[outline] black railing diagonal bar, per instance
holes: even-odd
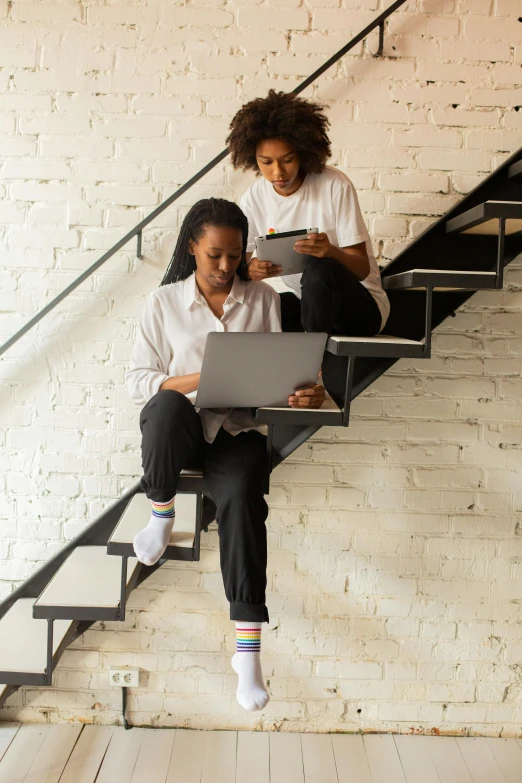
[[[141,252],[141,241],[143,229],[191,187],[228,156],[229,151],[227,147],[163,202],[87,269],[0,347],[0,356],[6,351],[94,272],[133,238],[138,237],[139,251],[138,256]],[[379,27],[380,31],[378,55],[382,53],[382,37],[385,20],[408,0],[396,0],[393,4],[383,12],[327,61],[292,91],[295,94],[299,94],[361,41],[369,35],[375,28]]]

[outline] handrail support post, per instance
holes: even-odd
[[[124,555],[122,558],[121,581],[120,588],[120,605],[118,615],[118,620],[124,621],[126,616],[127,585],[128,561],[128,557]]]
[[[45,678],[45,686],[52,686],[53,666],[53,653],[54,641],[53,636],[54,622],[53,618],[48,618],[47,623],[48,628],[47,641],[47,660]]]
[[[266,470],[267,474],[266,489],[265,494],[268,494],[270,490],[270,476],[273,469],[274,461],[273,446],[274,424],[269,422],[268,427],[266,449]]]
[[[497,254],[496,275],[496,289],[503,289],[504,264],[506,217],[499,217],[498,236]]]
[[[385,23],[383,19],[379,24],[379,42],[378,49],[374,57],[379,57],[383,55],[384,41],[384,25]]]
[[[425,358],[431,358],[432,318],[433,286],[428,286],[426,289],[425,327],[424,348],[424,354]]]
[[[346,428],[349,424],[349,419],[351,403],[351,396],[352,392],[355,358],[351,354],[348,358],[346,374],[344,397],[344,403],[342,413],[342,426]]]
[[[143,259],[142,248],[142,231],[137,232],[137,255],[138,259],[142,260]]]

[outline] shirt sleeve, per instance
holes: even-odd
[[[126,382],[130,397],[137,404],[143,406],[158,392],[161,385],[169,377],[167,372],[171,356],[171,352],[162,327],[162,317],[154,293],[149,298],[147,302],[139,324],[137,337],[131,354],[129,368],[126,374]]]
[[[369,235],[361,211],[357,195],[353,184],[347,179],[341,183],[339,192],[333,203],[336,219],[336,231],[339,244],[339,247],[348,247],[360,243],[369,239]]]
[[[256,248],[255,243],[255,239],[259,234],[256,226],[252,209],[250,204],[249,191],[248,191],[240,198],[240,207],[247,218],[248,222],[248,236],[246,252],[255,252]]]
[[[266,284],[263,285],[270,289],[271,295],[271,299],[267,316],[264,323],[264,332],[282,332],[281,317],[280,296],[271,287]]]

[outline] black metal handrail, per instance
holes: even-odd
[[[133,238],[137,236],[137,256],[141,259],[142,233],[144,228],[218,164],[230,154],[227,147],[155,209],[68,286],[0,347],[0,356],[6,351],[86,279]],[[380,56],[383,50],[384,24],[387,18],[408,0],[396,0],[392,4],[335,54],[292,91],[295,95],[301,93],[314,81],[339,60],[351,49],[370,34],[374,29],[379,28],[379,46],[375,56]]]

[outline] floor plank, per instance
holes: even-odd
[[[0,761],[6,752],[17,733],[20,728],[21,724],[17,723],[6,723],[8,722],[0,724]]]
[[[370,771],[367,759],[362,736],[360,735],[332,735],[331,737],[339,783],[372,783]]]
[[[506,783],[505,778],[487,742],[486,738],[474,737],[462,737],[457,739],[457,744],[469,770],[474,783]]]
[[[177,729],[167,777],[166,783],[200,783],[205,753],[206,739],[209,732],[203,731],[195,731]]]
[[[439,776],[441,783],[474,783],[455,738],[451,737],[426,737],[426,745],[429,750]]]
[[[79,724],[69,725],[52,725],[24,780],[24,783],[58,783],[70,756],[82,732],[83,725]]]
[[[338,783],[338,779],[335,762],[331,738],[329,734],[315,734],[305,733],[301,735],[301,742],[305,783]]]
[[[175,730],[149,729],[144,734],[134,770],[131,779],[131,783],[165,783],[167,776],[175,738]]]
[[[270,756],[270,783],[304,783],[304,778],[301,743],[299,734],[285,733],[271,733],[269,738]]]
[[[400,758],[407,783],[440,783],[440,779],[433,761],[431,757],[429,748],[426,742],[427,737],[421,736],[395,735],[395,742]]]
[[[365,735],[363,739],[371,775],[372,783],[406,783],[402,766],[396,746],[392,735]]]
[[[24,779],[50,730],[50,726],[45,724],[27,724],[21,726],[12,741],[7,751],[0,762],[0,783],[23,783]]]
[[[487,742],[505,778],[507,783],[522,783],[522,750],[514,739],[494,738],[488,738]]]
[[[146,730],[137,727],[127,731],[122,727],[115,727],[106,753],[104,757],[96,783],[130,783],[144,736]]]
[[[238,735],[237,756],[236,779],[239,783],[246,781],[249,783],[270,783],[269,754],[269,738],[268,733],[239,731]]]
[[[109,726],[97,726],[87,725],[83,730],[66,766],[64,773],[60,779],[60,783],[94,783],[113,733],[115,727]]]
[[[236,779],[237,731],[220,731],[218,732],[209,732],[207,738],[205,750],[205,755],[201,779],[201,783],[233,783]]]

